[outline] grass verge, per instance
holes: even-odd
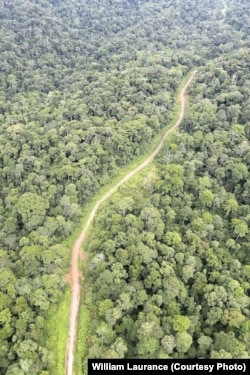
[[[64,366],[65,356],[67,341],[67,337],[69,326],[69,318],[70,306],[71,292],[69,287],[67,287],[62,300],[56,310],[52,309],[49,310],[48,317],[46,320],[47,346],[48,350],[53,354],[53,368],[48,369],[50,370],[49,375],[55,375],[64,374]]]
[[[83,366],[83,361],[86,357],[88,353],[88,347],[87,338],[89,334],[89,331],[91,319],[90,314],[88,310],[84,304],[81,304],[80,307],[78,323],[77,339],[76,346],[76,359],[75,361],[76,375],[82,375],[83,371],[82,372]]]

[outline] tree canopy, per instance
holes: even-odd
[[[249,161],[250,121],[248,57],[249,37],[248,0],[226,0],[221,2],[212,0],[101,0],[13,0],[0,2],[0,265],[0,374],[15,375],[57,374],[56,363],[59,357],[56,349],[48,346],[47,320],[57,309],[66,291],[65,276],[69,268],[70,249],[65,239],[73,233],[94,194],[116,176],[120,170],[146,151],[156,135],[173,120],[176,113],[176,92],[183,79],[194,66],[200,71],[189,93],[189,104],[179,133],[172,136],[150,170],[141,175],[141,180],[123,188],[99,214],[88,245],[89,259],[86,280],[88,292],[85,301],[92,315],[90,335],[84,344],[90,356],[119,358],[124,356],[159,357],[245,357],[249,356],[249,207]],[[78,372],[85,371],[81,357]],[[85,323],[88,319],[87,315],[82,314]],[[81,321],[78,327],[87,327]]]

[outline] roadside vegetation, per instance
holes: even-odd
[[[89,255],[87,273],[84,282],[87,287],[87,298],[92,302],[85,306],[94,318],[91,325],[89,357],[96,358],[250,358],[249,334],[250,317],[249,306],[250,299],[249,256],[250,232],[249,179],[250,141],[249,124],[245,121],[248,116],[249,91],[245,84],[250,80],[246,52],[242,50],[226,59],[218,59],[213,71],[209,65],[197,74],[196,84],[190,88],[189,106],[179,132],[171,134],[164,149],[157,157],[154,163],[115,194],[112,200],[104,205],[96,219],[86,250]]]

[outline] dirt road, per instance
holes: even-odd
[[[224,3],[226,2],[222,0],[223,8],[221,12],[222,12],[223,17],[222,22],[224,22],[226,14],[228,8],[226,3]]]
[[[123,183],[127,181],[151,162],[161,149],[170,132],[177,128],[183,119],[185,106],[185,98],[184,96],[187,88],[190,84],[196,72],[197,71],[193,71],[187,82],[181,91],[179,97],[181,108],[179,117],[175,124],[165,133],[156,149],[151,153],[147,159],[121,179],[118,183],[105,194],[96,204],[91,212],[87,222],[80,235],[74,245],[72,250],[71,267],[71,272],[70,270],[72,288],[69,331],[65,364],[65,371],[67,375],[73,375],[74,361],[74,348],[76,335],[77,321],[80,299],[80,272],[78,268],[78,262],[80,249],[86,237],[86,233],[92,222],[101,204],[113,195],[114,193]]]

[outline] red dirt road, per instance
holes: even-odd
[[[78,262],[81,246],[86,238],[86,234],[101,204],[113,195],[118,188],[120,186],[131,178],[149,164],[159,152],[163,146],[167,138],[172,131],[177,128],[183,119],[185,107],[185,93],[193,78],[197,71],[193,71],[190,77],[180,93],[179,98],[181,106],[179,117],[175,124],[165,133],[156,149],[151,153],[147,159],[122,178],[119,182],[104,195],[96,204],[91,212],[87,222],[80,235],[74,245],[72,250],[71,265],[71,272],[70,270],[72,291],[71,297],[70,316],[70,321],[65,362],[65,373],[68,375],[74,375],[74,349],[77,326],[77,321],[80,299],[80,272],[78,268]]]

